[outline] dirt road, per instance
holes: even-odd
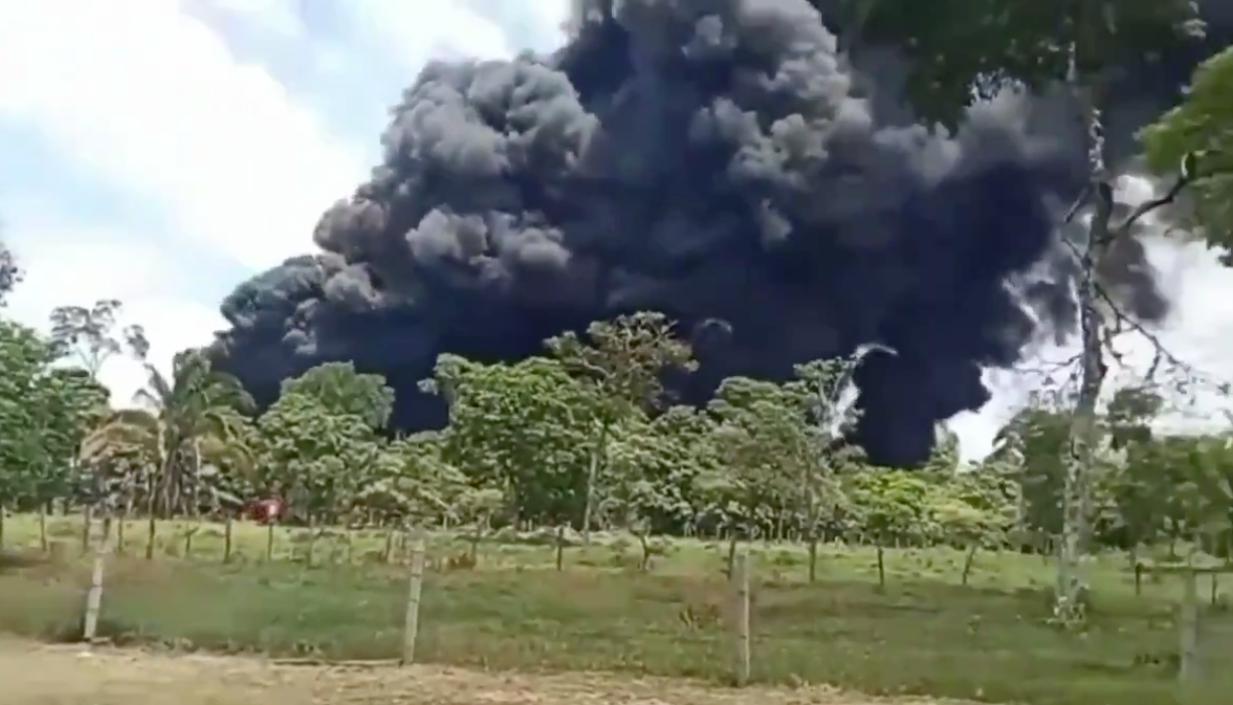
[[[822,688],[730,690],[682,681],[585,674],[549,675],[498,674],[438,667],[348,669],[276,665],[262,660],[205,656],[174,656],[137,651],[101,650],[86,652],[77,647],[51,646],[24,641],[0,639],[0,702],[4,705],[256,705],[275,702],[279,705],[797,705],[891,705],[891,701],[883,701]],[[899,699],[892,705],[941,705],[936,701]]]

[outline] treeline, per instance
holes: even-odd
[[[423,386],[446,400],[451,420],[445,430],[391,438],[386,429],[395,395],[380,376],[358,373],[350,363],[327,363],[284,383],[279,399],[259,416],[237,380],[210,369],[207,358],[192,350],[176,356],[169,378],[151,366],[140,409],[111,410],[91,371],[62,365],[72,351],[129,351],[142,359],[148,347],[137,329],[113,341],[105,317],[85,317],[101,339],[92,340],[78,328],[51,341],[12,323],[0,322],[0,352],[7,373],[0,378],[0,500],[9,510],[44,511],[70,502],[117,516],[203,516],[235,509],[253,498],[282,497],[292,522],[305,525],[439,525],[469,528],[477,537],[494,528],[571,527],[585,540],[592,529],[627,531],[648,546],[649,536],[665,535],[817,542],[839,539],[883,546],[949,544],[974,552],[981,547],[1048,551],[1059,533],[1068,415],[1042,408],[1025,409],[1001,432],[997,449],[984,463],[961,465],[955,436],[940,431],[937,452],[923,468],[899,470],[871,466],[844,438],[858,414],[848,390],[859,356],[798,366],[794,379],[782,384],[744,378],[728,378],[704,409],[670,404],[660,380],[693,369],[692,353],[662,314],[642,313],[594,324],[583,337],[569,334],[547,341],[545,355],[516,363],[484,364],[445,354]],[[1151,427],[1164,402],[1148,390],[1119,391],[1103,416],[1104,438],[1093,475],[1092,542],[1129,549],[1144,544],[1200,545],[1216,555],[1228,555],[1233,524],[1233,446],[1225,436],[1157,437]]]

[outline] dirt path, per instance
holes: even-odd
[[[883,701],[822,688],[780,689],[753,688],[738,692],[685,681],[629,678],[589,674],[545,675],[499,674],[438,667],[354,669],[278,666],[260,660],[206,656],[174,656],[135,651],[100,650],[87,654],[77,647],[51,646],[16,640],[0,640],[0,701],[7,705],[251,705],[276,702],[280,705],[760,705],[891,705],[891,701]],[[938,701],[899,699],[892,705],[941,705]]]

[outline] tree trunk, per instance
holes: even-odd
[[[974,543],[969,548],[966,556],[962,574],[961,584],[966,587],[969,583],[969,579],[975,556],[978,549],[978,545]]]
[[[2,502],[0,505],[0,549],[3,549],[5,545],[5,518],[6,510]]]
[[[153,512],[153,501],[151,501],[150,513],[147,519],[147,542],[145,550],[145,559],[149,561],[153,560],[156,546],[157,522],[155,514]]]
[[[125,532],[126,518],[122,515],[118,521],[117,525],[116,542],[116,549],[117,555],[123,555],[125,551]]]
[[[477,520],[475,529],[472,535],[470,550],[470,560],[473,567],[478,565],[478,547],[483,537],[484,525],[483,521]]]
[[[229,513],[225,520],[224,535],[224,545],[223,564],[229,564],[232,560],[232,547],[233,525],[233,520]]]
[[[269,519],[267,527],[266,562],[271,564],[273,555],[275,520]]]
[[[45,503],[40,503],[39,512],[39,527],[40,549],[45,555],[49,550],[49,545],[47,529],[47,507]]]
[[[734,574],[734,570],[736,553],[738,536],[737,532],[734,527],[729,534],[729,547],[728,551],[726,575],[731,579]]]
[[[885,589],[884,552],[882,542],[880,540],[876,546],[878,575],[879,579],[879,589]]]
[[[564,538],[564,533],[565,525],[562,524],[558,526],[557,532],[556,553],[556,570],[559,572],[563,570],[563,555],[565,539]]]
[[[582,536],[583,544],[589,546],[591,537],[591,526],[594,497],[594,489],[602,456],[606,455],[607,441],[609,431],[607,423],[602,423],[596,444],[591,453],[585,490],[585,498],[582,522]]]
[[[394,530],[389,530],[386,535],[385,544],[382,559],[385,564],[390,564],[392,559],[394,540]]]
[[[638,538],[642,550],[640,566],[640,572],[647,572],[650,564],[650,547],[646,535],[640,531],[634,534]]]
[[[818,537],[816,531],[811,531],[809,542],[809,580],[810,584],[816,583],[817,569]]]
[[[305,566],[310,569],[314,567],[314,562],[315,546],[317,541],[318,535],[315,525],[315,518],[310,516],[308,529],[309,533],[306,552]]]
[[[1088,138],[1089,195],[1095,199],[1096,210],[1088,227],[1088,241],[1080,250],[1080,278],[1077,289],[1082,345],[1080,386],[1064,459],[1063,523],[1058,555],[1058,570],[1054,609],[1054,620],[1070,625],[1082,618],[1080,599],[1084,584],[1080,571],[1080,560],[1086,547],[1091,501],[1090,477],[1094,448],[1098,439],[1096,417],[1097,405],[1107,370],[1104,359],[1103,342],[1104,318],[1099,306],[1100,296],[1096,276],[1110,240],[1110,223],[1113,207],[1113,191],[1105,170],[1103,120],[1094,91],[1079,84],[1072,48],[1072,64],[1070,84],[1083,107],[1083,119]]]
[[[145,553],[145,559],[149,561],[153,560],[155,550],[156,532],[157,528],[156,517],[156,510],[157,482],[156,473],[160,471],[156,469],[151,471],[147,484],[147,508],[148,518],[147,541]],[[159,428],[159,446],[161,450],[164,442],[164,432],[161,422]],[[161,458],[157,468],[163,468],[166,463]]]

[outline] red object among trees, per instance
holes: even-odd
[[[265,499],[255,501],[248,504],[245,508],[244,513],[245,517],[264,525],[277,522],[284,513],[284,506],[281,500],[277,499]]]

